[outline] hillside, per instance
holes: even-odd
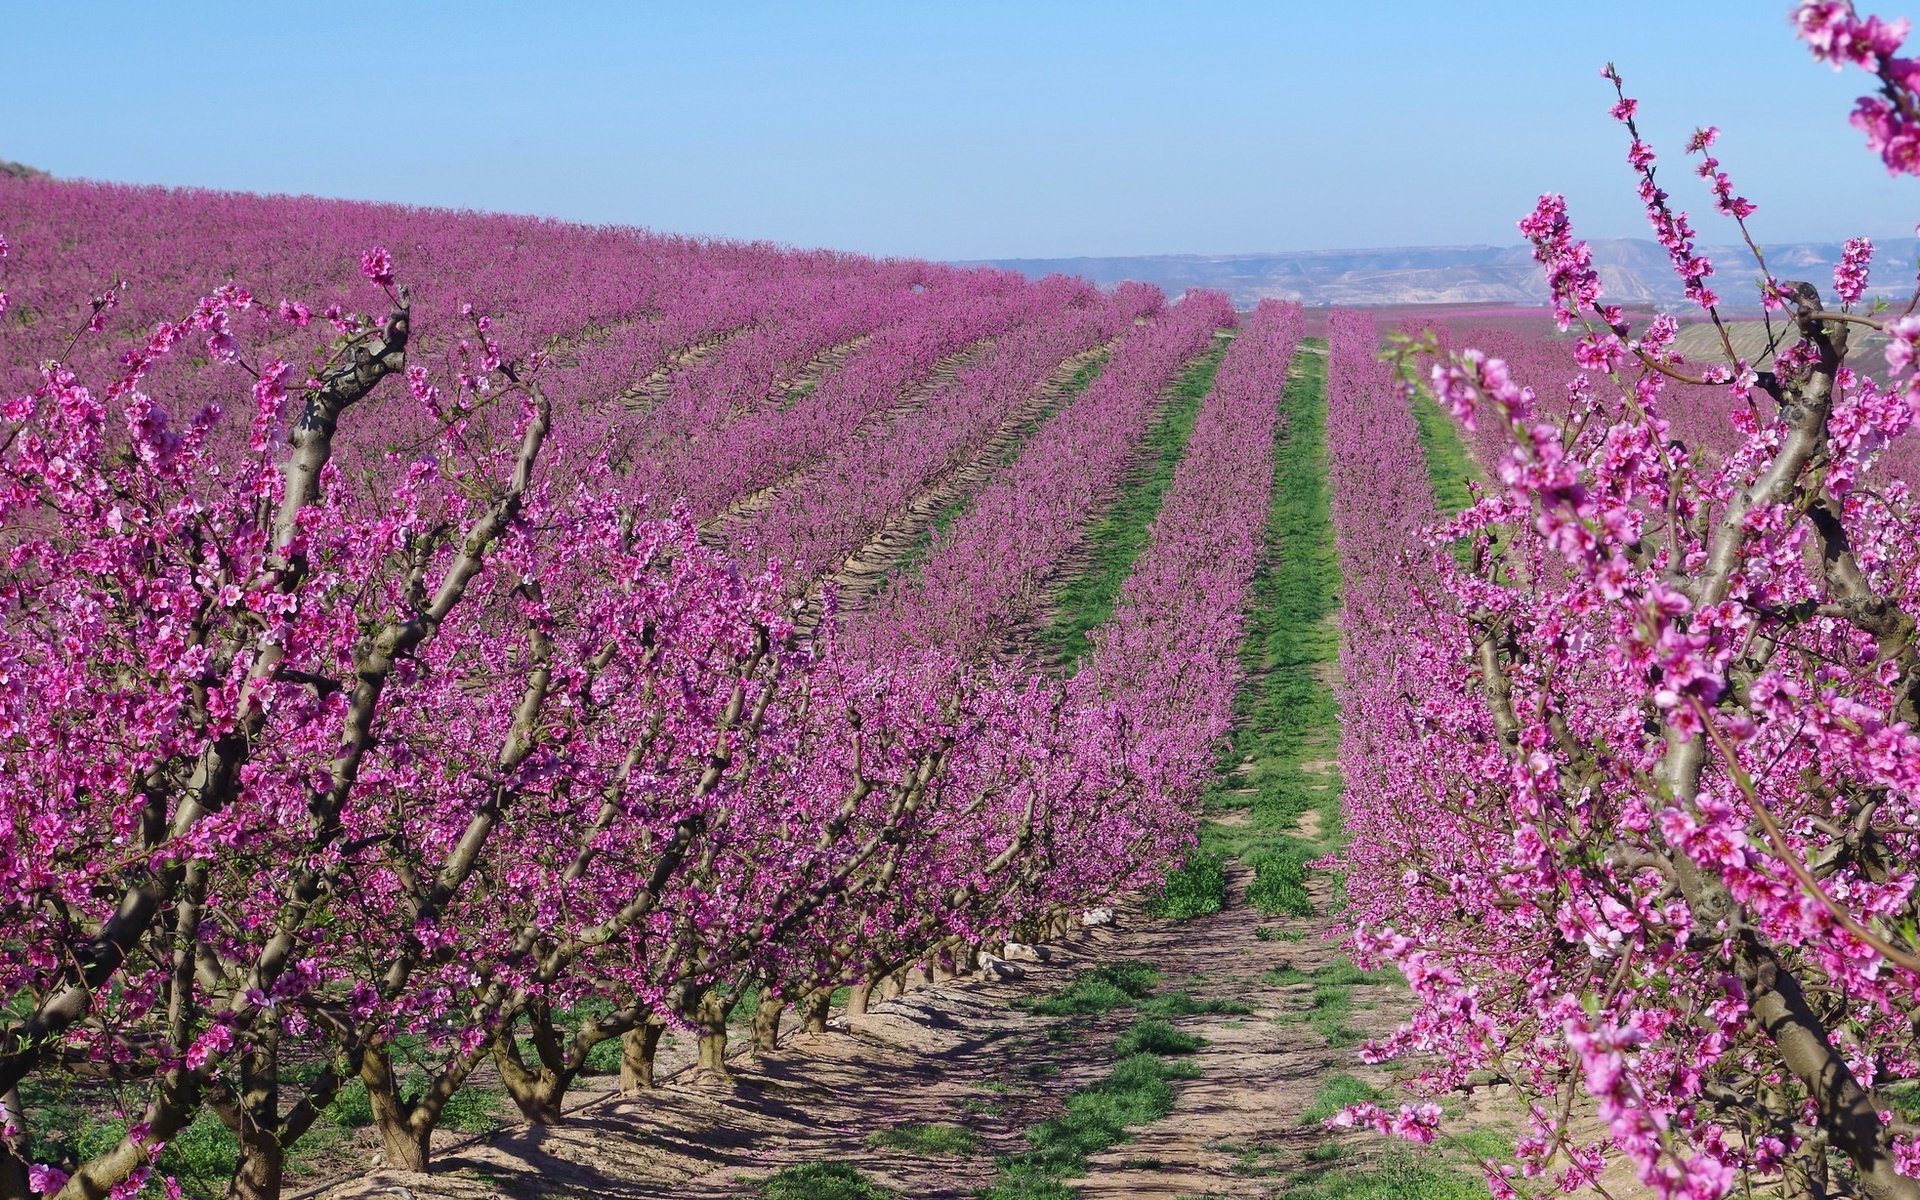
[[[1529,247],[1485,245],[1296,251],[1222,255],[1172,255],[983,260],[961,265],[993,265],[1037,276],[1055,272],[1082,276],[1101,285],[1131,280],[1155,284],[1172,295],[1191,287],[1222,290],[1243,308],[1266,298],[1293,299],[1309,305],[1373,306],[1447,303],[1540,304],[1547,298]],[[1646,239],[1617,239],[1592,242],[1594,257],[1611,296],[1624,303],[1670,306],[1685,301],[1659,244]],[[1778,276],[1826,281],[1841,253],[1840,241],[1784,244],[1768,248],[1770,265]],[[1736,302],[1746,300],[1746,282],[1754,273],[1741,247],[1716,246],[1705,251],[1721,269],[1721,291]],[[1878,242],[1879,280],[1898,291],[1908,283],[1905,270],[1888,272],[1883,264],[1913,261],[1920,240],[1904,238]]]

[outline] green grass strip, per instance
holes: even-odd
[[[1307,339],[1293,361],[1294,373],[1282,397],[1283,428],[1276,444],[1265,558],[1256,576],[1241,655],[1247,677],[1238,696],[1234,731],[1220,777],[1206,802],[1211,813],[1247,809],[1247,824],[1232,827],[1212,820],[1203,827],[1200,849],[1167,882],[1160,912],[1175,917],[1206,915],[1224,904],[1224,861],[1234,858],[1256,870],[1249,898],[1263,913],[1307,916],[1313,911],[1306,890],[1306,862],[1332,846],[1338,837],[1341,781],[1337,770],[1323,764],[1336,756],[1337,700],[1324,678],[1337,660],[1340,572],[1333,537],[1327,465],[1324,339]],[[1320,837],[1312,841],[1294,835],[1299,821],[1309,811],[1320,812]]]
[[[1119,1037],[1115,1047],[1122,1055],[1109,1076],[1068,1096],[1063,1115],[1027,1130],[1028,1149],[1001,1158],[995,1182],[977,1195],[983,1200],[1070,1200],[1076,1193],[1063,1180],[1084,1174],[1089,1156],[1130,1139],[1129,1129],[1160,1119],[1172,1111],[1174,1094],[1171,1082],[1198,1076],[1198,1068],[1177,1058],[1200,1048],[1202,1040],[1175,1030],[1160,1017],[1143,1016]]]
[[[1468,451],[1457,426],[1423,388],[1414,392],[1412,406],[1425,459],[1431,488],[1438,511],[1444,516],[1452,516],[1472,504],[1468,483],[1485,478]]]
[[[1468,481],[1483,481],[1485,476],[1466,448],[1460,429],[1422,387],[1413,391],[1412,407],[1436,509],[1442,517],[1455,515],[1473,503]],[[1450,550],[1456,561],[1464,566],[1470,564],[1473,551],[1470,539],[1461,538],[1452,543]]]
[[[1471,1160],[1511,1156],[1511,1146],[1496,1131],[1478,1130],[1447,1139],[1449,1146],[1417,1147],[1390,1145],[1348,1162],[1349,1149],[1331,1138],[1307,1154],[1312,1167],[1289,1178],[1283,1192],[1291,1200],[1465,1200],[1486,1195],[1486,1185]],[[1347,1022],[1353,1007],[1351,988],[1358,984],[1404,984],[1402,977],[1390,968],[1365,973],[1341,956],[1310,972],[1289,967],[1264,974],[1263,981],[1274,985],[1312,984],[1309,1009],[1281,1019],[1305,1019],[1334,1048],[1356,1044],[1365,1036]],[[1414,391],[1413,409],[1437,510],[1444,515],[1456,514],[1471,503],[1468,481],[1485,479],[1452,421],[1424,391]],[[1317,1125],[1351,1104],[1389,1099],[1353,1075],[1338,1074],[1323,1081],[1313,1103],[1300,1119],[1303,1125]],[[1464,540],[1453,548],[1462,560],[1472,549]],[[1330,515],[1326,544],[1331,552]]]
[[[1187,445],[1199,413],[1230,342],[1218,338],[1205,354],[1187,366],[1174,388],[1172,400],[1159,415],[1145,438],[1142,462],[1106,514],[1090,527],[1085,539],[1091,556],[1087,571],[1059,588],[1055,620],[1040,644],[1059,653],[1068,664],[1076,664],[1088,648],[1088,633],[1111,618],[1128,575],[1148,542],[1150,527]]]

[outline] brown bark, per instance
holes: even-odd
[[[509,1028],[495,1038],[494,1055],[504,1088],[529,1124],[549,1126],[562,1120],[562,1101],[577,1072],[551,1060],[544,1047],[538,1047],[542,1061],[531,1067],[525,1062]],[[559,1059],[557,1042],[548,1025],[546,1040],[555,1043],[554,1061]],[[536,1026],[545,1026],[544,1017],[534,1017]]]
[[[726,1082],[732,1079],[726,1063],[728,1039],[727,1017],[733,998],[714,989],[701,994],[693,1013],[699,1030],[697,1042],[697,1071],[702,1075],[716,1081]]]
[[[1894,1168],[1886,1130],[1873,1099],[1859,1083],[1830,1039],[1824,1023],[1813,1010],[1792,972],[1782,969],[1772,950],[1747,933],[1736,954],[1736,969],[1748,988],[1750,1014],[1778,1050],[1782,1063],[1802,1082],[1817,1105],[1820,1126],[1826,1131],[1830,1144],[1853,1160],[1863,1194],[1874,1200],[1920,1200],[1920,1181],[1901,1176]]]
[[[366,1085],[376,1128],[380,1137],[387,1166],[396,1170],[424,1173],[428,1168],[432,1122],[416,1120],[415,1106],[401,1098],[388,1049],[382,1046],[368,1052],[362,1060],[362,1081]]]
[[[657,1050],[664,1027],[657,1022],[649,1021],[622,1035],[621,1083],[623,1092],[630,1095],[656,1087],[654,1070]]]
[[[822,985],[808,992],[801,1004],[801,1009],[804,1019],[804,1031],[810,1033],[825,1033],[830,1014],[833,990],[830,986]]]
[[[27,1162],[15,1152],[10,1142],[0,1138],[0,1200],[31,1200]],[[24,1110],[17,1088],[10,1088],[0,1095],[0,1124],[10,1124],[25,1129]]]
[[[948,981],[960,973],[955,949],[951,946],[943,946],[932,958],[931,963],[930,982]]]
[[[847,1008],[848,1018],[867,1016],[872,996],[874,981],[870,979],[862,979],[851,986]]]
[[[250,1125],[238,1132],[238,1160],[226,1194],[228,1200],[280,1200],[285,1164],[285,1150],[277,1133],[269,1129],[263,1129]]]
[[[281,1136],[277,1038],[270,1035],[241,1055],[233,1074],[238,1086],[233,1103],[215,1102],[214,1106],[238,1141],[238,1156],[227,1194],[229,1200],[278,1200],[283,1180],[285,1145]]]
[[[783,998],[769,994],[762,997],[754,1012],[752,1028],[753,1045],[756,1050],[769,1051],[777,1049],[782,1019],[787,1005]]]
[[[1830,1200],[1825,1147],[1817,1144],[1804,1147],[1799,1153],[1789,1156],[1785,1163],[1782,1193],[1785,1200]]]

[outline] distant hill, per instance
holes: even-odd
[[[1194,286],[1223,290],[1241,307],[1268,297],[1298,300],[1311,305],[1365,306],[1480,303],[1541,304],[1548,298],[1529,246],[1458,246],[1305,251],[1227,255],[1181,255],[983,260],[962,265],[992,265],[1036,276],[1057,272],[1081,276],[1105,285],[1131,279],[1156,284],[1173,295]],[[1609,297],[1621,303],[1675,308],[1687,303],[1660,245],[1645,239],[1614,239],[1591,243]],[[1777,277],[1809,280],[1829,292],[1832,268],[1841,255],[1841,242],[1783,244],[1768,249],[1769,265]],[[1757,307],[1752,281],[1759,275],[1743,247],[1719,246],[1704,249],[1717,266],[1716,289],[1737,309]],[[1909,295],[1920,239],[1902,238],[1876,243],[1875,294]]]
[[[19,179],[41,179],[52,178],[47,172],[27,165],[0,159],[0,176]]]

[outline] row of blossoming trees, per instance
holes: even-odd
[[[1159,393],[1234,315],[1223,298],[1045,280],[435,214],[33,183],[9,198],[27,232],[0,297],[8,386],[0,413],[0,772],[0,1195],[123,1196],[149,1184],[167,1141],[211,1110],[239,1142],[233,1195],[276,1196],[290,1150],[349,1083],[365,1087],[389,1164],[420,1169],[445,1106],[489,1062],[528,1120],[550,1122],[596,1046],[617,1041],[629,1085],[646,1086],[663,1026],[695,1030],[704,1068],[724,1074],[728,1013],[752,989],[762,1043],[792,1008],[818,1028],[837,986],[858,982],[855,1003],[914,963],[957,969],[993,937],[1038,931],[1154,877],[1192,841],[1196,790],[1225,722],[1232,654],[1258,526],[1212,527],[1233,470],[1263,471],[1299,309],[1264,306],[1230,353],[1194,443],[1208,464],[1183,471],[1122,610],[1071,684],[996,654],[1147,432]],[[920,491],[1021,419],[1048,374],[1105,345],[1111,358],[1095,386],[1047,423],[881,607],[795,635],[806,604],[834,606],[818,584]],[[33,1093],[91,1081],[119,1104],[127,1135],[86,1162],[34,1162]],[[428,267],[416,296],[385,249],[366,252],[351,284],[385,316],[301,303],[300,285],[330,279],[329,244],[393,223]],[[227,283],[169,316],[165,305],[208,259],[196,236],[257,264],[261,287]],[[529,245],[579,269],[589,288],[497,268]],[[104,289],[75,264],[116,254],[155,269]],[[471,274],[527,311],[459,301]],[[164,217],[183,233],[165,244],[126,232]],[[307,246],[291,231],[331,221],[348,229]],[[748,567],[711,544],[719,536],[762,560]]]
[[[1685,362],[1672,351],[1673,317],[1638,330],[1609,302],[1557,195],[1520,224],[1546,270],[1562,329],[1581,327],[1570,361],[1511,363],[1479,351],[1406,345],[1399,365],[1425,364],[1432,393],[1477,440],[1493,479],[1466,512],[1436,526],[1412,419],[1364,321],[1335,322],[1329,383],[1337,526],[1348,573],[1344,675],[1353,940],[1365,956],[1399,964],[1418,997],[1414,1020],[1372,1053],[1417,1056],[1429,1101],[1392,1111],[1362,1105],[1343,1116],[1430,1141],[1446,1091],[1497,1083],[1523,1100],[1530,1123],[1513,1163],[1487,1163],[1493,1193],[1594,1186],[1615,1155],[1661,1197],[1717,1198],[1743,1186],[1781,1187],[1791,1196],[1920,1197],[1920,1126],[1902,1088],[1920,1076],[1920,735],[1920,523],[1908,482],[1883,459],[1911,458],[1920,393],[1914,352],[1920,317],[1863,307],[1872,244],[1850,242],[1826,303],[1815,285],[1770,276],[1756,248],[1775,350],[1767,361]],[[1879,83],[1853,117],[1894,173],[1920,172],[1920,61],[1898,55],[1907,29],[1825,1],[1801,5],[1795,21],[1820,60],[1865,67]],[[1660,182],[1632,100],[1615,92],[1647,216],[1706,321],[1722,322],[1712,269]],[[1715,208],[1746,232],[1753,211],[1712,156],[1710,128],[1691,141]],[[1868,331],[1888,334],[1887,371],[1848,350]]]

